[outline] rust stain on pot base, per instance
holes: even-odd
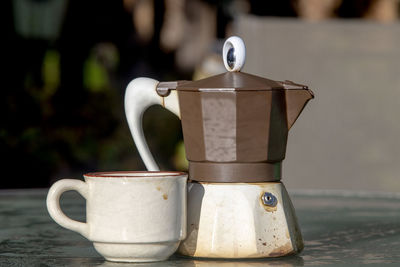
[[[268,212],[273,212],[277,210],[277,207],[271,207],[263,205],[264,209]]]
[[[168,195],[167,194],[163,194],[163,199],[166,200],[168,199]]]
[[[267,256],[272,257],[278,257],[288,255],[296,253],[295,252],[292,246],[291,242],[289,242],[285,244],[285,245],[275,249]]]

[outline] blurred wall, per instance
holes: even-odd
[[[250,16],[242,16],[236,22],[234,31],[246,41],[246,63],[243,71],[278,80],[289,79],[309,86],[315,94],[315,99],[310,101],[291,130],[289,135],[286,158],[283,165],[283,180],[289,189],[298,188],[346,189],[384,191],[400,191],[400,125],[398,117],[400,113],[400,23],[382,24],[357,20],[335,20],[313,23],[290,19],[275,19]]]

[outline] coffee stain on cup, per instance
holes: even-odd
[[[168,195],[172,187],[172,184],[163,184],[163,186],[159,185],[156,186],[156,190],[160,192],[161,194],[162,192],[162,196],[164,200],[167,200],[168,199]]]

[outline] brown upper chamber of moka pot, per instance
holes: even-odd
[[[287,81],[276,81],[241,72],[240,68],[244,65],[245,49],[243,41],[239,38],[230,37],[225,44],[223,50],[223,61],[229,72],[200,80],[169,83],[160,83],[157,89],[161,95],[165,89],[177,89],[178,93],[186,155],[189,162],[189,178],[194,181],[211,182],[264,182],[281,180],[281,163],[285,156],[288,132],[309,100],[313,98],[313,93],[307,86]]]

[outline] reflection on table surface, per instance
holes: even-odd
[[[291,196],[296,210],[305,243],[305,250],[299,255],[279,258],[234,260],[196,259],[181,257],[175,254],[167,261],[155,263],[132,264],[107,262],[96,252],[90,242],[78,234],[62,228],[52,221],[47,212],[45,202],[47,190],[0,190],[0,266],[106,266],[115,267],[122,266],[235,266],[239,267],[252,266],[286,266],[338,264],[342,265],[391,263],[397,266],[400,262],[400,194],[381,194],[348,192],[300,191],[292,192]],[[66,214],[75,219],[84,221],[85,201],[76,193],[70,192],[63,195],[61,205]]]
[[[235,261],[229,260],[198,259],[195,260],[174,255],[168,261],[153,263],[132,264],[114,263],[105,261],[104,263],[97,266],[111,267],[134,266],[143,266],[150,267],[163,266],[167,266],[202,267],[208,266],[229,267],[243,267],[274,266],[297,266],[305,264],[300,256],[292,256],[285,258],[276,259],[272,259],[236,260]]]

